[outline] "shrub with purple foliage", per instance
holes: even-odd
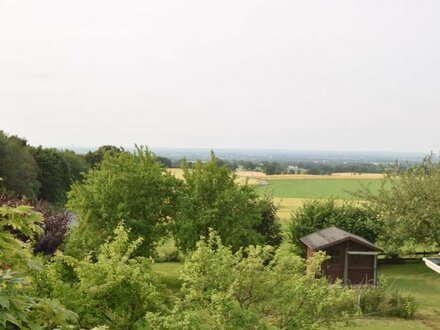
[[[44,201],[33,201],[15,198],[11,198],[5,195],[0,195],[0,206],[4,206],[15,207],[25,205],[31,206],[36,211],[42,214],[44,219],[43,223],[41,225],[44,230],[43,234],[37,237],[34,247],[34,253],[43,253],[46,255],[53,255],[63,241],[65,237],[69,225],[73,220],[73,214],[66,211],[63,211],[52,215]],[[20,233],[10,229],[10,231],[23,241],[27,241],[29,238]]]

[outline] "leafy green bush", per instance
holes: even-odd
[[[358,193],[358,197],[369,202],[371,206],[384,220],[384,228],[380,241],[386,252],[396,254],[405,252],[406,246],[411,245],[426,248],[434,246],[437,250],[440,246],[440,162],[431,154],[420,163],[410,167],[403,167],[398,163],[386,173],[385,179],[380,189],[377,193],[365,189]]]
[[[266,197],[260,199],[259,203],[259,207],[261,215],[261,221],[255,225],[253,229],[263,236],[263,241],[259,244],[264,245],[269,245],[275,248],[279,247],[282,242],[283,237],[281,224],[277,215],[278,207],[274,203],[272,199],[266,196]]]
[[[401,293],[391,288],[385,280],[380,280],[381,284],[377,287],[363,286],[354,290],[356,295],[357,295],[359,312],[365,315],[374,315],[398,317],[407,319],[413,317],[417,308],[414,297],[410,295]]]
[[[337,284],[331,286],[325,278],[317,278],[321,263],[326,257],[320,253],[306,265],[303,259],[290,254],[284,255],[280,252],[274,253],[274,249],[269,246],[263,247],[259,246],[240,249],[235,253],[221,242],[220,237],[211,231],[208,238],[198,242],[196,250],[187,258],[180,276],[183,284],[180,294],[175,300],[174,307],[165,312],[147,313],[146,318],[153,329],[291,329],[315,329],[319,327],[329,327],[353,314],[355,310],[352,292]]]
[[[140,237],[144,238],[137,251],[140,255],[147,256],[154,255],[157,242],[162,239],[168,229],[168,224],[174,216],[176,209],[176,202],[179,184],[177,179],[161,167],[154,154],[144,149],[139,149],[133,154],[127,152],[113,153],[105,153],[103,161],[97,167],[86,174],[82,183],[74,183],[68,197],[68,206],[78,217],[78,224],[73,229],[66,245],[65,253],[77,257],[83,257],[92,249],[95,253],[106,237],[110,236],[120,220],[124,220],[127,228],[131,229],[131,238]]]
[[[129,236],[129,230],[124,229],[123,225],[119,225],[114,231],[114,238],[101,245],[95,261],[89,256],[84,259],[77,259],[73,257],[61,255],[55,256],[54,261],[47,265],[45,279],[40,279],[41,290],[48,292],[52,297],[58,299],[80,316],[80,325],[89,328],[98,325],[107,325],[113,329],[131,329],[137,326],[143,326],[143,317],[147,311],[156,311],[161,309],[164,302],[164,298],[159,290],[160,286],[151,270],[151,262],[148,258],[133,257],[142,243],[142,237],[130,243]]]
[[[248,185],[241,185],[237,184],[235,175],[227,165],[222,165],[213,153],[209,162],[203,163],[199,160],[191,168],[188,163],[183,163],[184,177],[185,181],[179,199],[179,207],[174,224],[174,238],[179,249],[185,252],[194,250],[200,237],[208,235],[209,228],[216,230],[225,244],[230,245],[235,252],[241,247],[256,244],[270,244],[279,245],[281,238],[281,229],[276,214],[276,208],[269,199],[261,199],[253,188]]]
[[[365,205],[351,202],[345,202],[339,205],[334,199],[324,200],[316,200],[309,201],[292,213],[291,220],[288,231],[288,238],[295,252],[305,256],[305,249],[300,240],[301,237],[322,229],[332,226],[334,226],[365,238],[374,243],[381,232],[382,223],[376,214]]]

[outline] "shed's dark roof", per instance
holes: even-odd
[[[312,249],[317,250],[321,249],[349,240],[353,241],[377,251],[381,250],[372,243],[365,239],[359,236],[350,233],[336,227],[330,227],[305,236],[300,239],[301,241]]]

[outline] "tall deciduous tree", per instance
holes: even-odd
[[[94,168],[99,165],[99,164],[104,158],[105,154],[109,153],[113,155],[119,154],[120,153],[125,151],[122,147],[118,147],[110,145],[103,145],[96,150],[94,151],[89,151],[85,156],[85,160],[88,165],[90,168]]]
[[[253,228],[264,237],[262,244],[271,246],[277,248],[281,243],[283,238],[281,224],[277,215],[278,207],[274,203],[272,199],[266,196],[266,197],[260,199],[259,205],[261,214],[261,219],[259,223]]]
[[[209,228],[215,229],[226,245],[230,245],[235,251],[240,247],[265,242],[265,232],[263,232],[262,218],[272,210],[267,203],[262,202],[252,187],[245,185],[240,185],[235,182],[236,177],[226,165],[221,166],[213,153],[211,159],[206,163],[198,161],[190,168],[187,163],[183,163],[185,181],[183,191],[180,197],[179,211],[176,217],[174,230],[177,246],[184,251],[192,250],[201,236],[207,236]]]
[[[419,245],[429,245],[434,244],[440,248],[440,163],[435,161],[432,154],[424,159],[422,163],[410,168],[401,168],[398,164],[388,172],[381,188],[377,194],[366,190],[360,193],[361,197],[369,201],[374,209],[384,219],[384,229],[381,240],[388,251],[397,251],[408,242]]]
[[[67,164],[69,169],[69,178],[70,182],[78,181],[82,179],[82,173],[86,172],[89,168],[89,166],[85,160],[85,155],[76,154],[74,151],[65,149],[67,150],[59,151],[60,155],[64,160]]]
[[[127,226],[135,237],[143,237],[143,242],[138,251],[143,255],[153,255],[156,243],[166,234],[168,224],[175,214],[179,181],[159,164],[154,154],[145,149],[137,149],[134,154],[126,152],[113,154],[109,153],[105,154],[103,160],[97,168],[90,171],[86,174],[83,182],[73,184],[72,189],[68,196],[68,207],[78,215],[78,224],[74,227],[67,246],[68,252],[77,256],[86,254],[89,250],[95,250],[116,227],[120,220],[124,220]]]
[[[49,149],[40,147],[34,148],[32,152],[35,160],[37,163],[39,168],[38,179],[40,186],[38,197],[46,201],[54,203],[63,204],[66,199],[66,193],[70,185],[69,167],[67,163],[57,150],[51,148]]]

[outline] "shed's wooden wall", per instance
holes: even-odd
[[[348,255],[348,276],[347,280],[348,284],[373,284],[374,277],[375,257],[371,255]],[[349,242],[349,251],[375,251],[367,247],[354,242]]]
[[[352,241],[347,241],[342,243],[336,244],[325,249],[323,249],[330,257],[330,259],[324,262],[322,266],[323,274],[328,277],[329,281],[333,282],[337,279],[344,280],[344,269],[345,265],[346,251],[375,251],[370,248]],[[368,283],[373,284],[374,277],[375,257],[371,255],[348,255],[347,266],[347,284],[353,285],[364,284]],[[308,247],[307,248],[307,258],[312,257],[315,251]]]
[[[346,249],[348,246],[348,242],[344,242],[339,244],[334,245],[323,250],[331,258],[323,263],[322,268],[324,273],[329,279],[332,282],[336,281],[336,279],[342,279],[343,281],[344,276],[345,254]]]

